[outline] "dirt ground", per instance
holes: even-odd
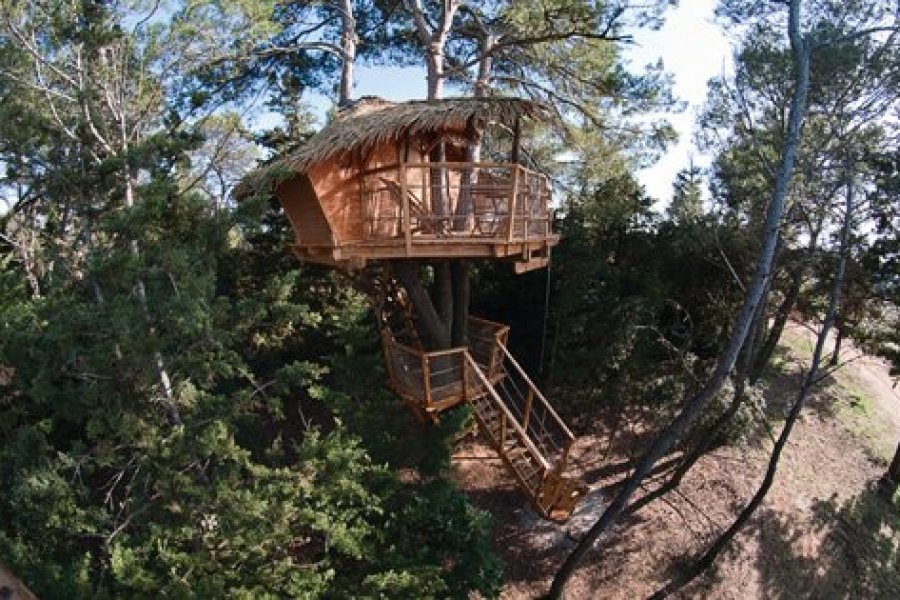
[[[775,482],[761,509],[708,575],[680,594],[685,598],[900,598],[900,516],[873,494],[873,484],[886,468],[886,460],[900,439],[900,399],[885,364],[848,345],[841,355],[846,364],[815,391],[784,452]],[[772,441],[762,425],[759,434],[739,444],[717,449],[699,462],[676,491],[648,506],[619,527],[611,540],[589,553],[566,590],[566,598],[643,598],[656,591],[687,558],[701,551],[729,524],[760,483]],[[533,598],[545,593],[554,573],[580,536],[599,515],[618,482],[630,471],[622,449],[630,441],[619,435],[610,450],[610,432],[598,430],[577,440],[569,473],[581,477],[592,489],[568,523],[559,525],[542,520],[532,512],[491,450],[476,439],[460,446],[454,465],[454,477],[475,502],[495,516],[495,546],[505,560],[506,576],[503,599]],[[785,408],[797,388],[797,363],[809,356],[810,333],[793,324],[787,333],[780,374],[772,379],[766,394],[767,422],[777,436]]]

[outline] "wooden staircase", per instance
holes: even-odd
[[[464,403],[472,404],[479,431],[496,451],[534,507],[542,516],[554,520],[567,520],[588,487],[578,480],[564,476],[570,449],[576,438],[543,395],[506,348],[509,327],[473,317],[469,324],[469,346],[431,352],[403,343],[386,327],[381,334],[390,387],[422,421],[436,421],[442,411]]]
[[[471,404],[479,431],[498,454],[534,507],[545,518],[560,521],[568,519],[577,504],[587,491],[587,486],[579,480],[564,476],[574,435],[507,349],[509,326],[471,316],[468,329],[468,346],[429,352],[424,351],[416,333],[412,311],[404,290],[387,268],[369,272],[367,285],[380,326],[382,343],[390,387],[411,409],[422,422],[436,422],[441,412],[464,403]]]
[[[467,352],[467,374],[475,385],[466,385],[475,392],[470,402],[481,433],[498,454],[534,507],[545,518],[557,521],[568,520],[579,501],[587,492],[587,486],[579,480],[564,476],[569,451],[575,438],[523,372],[513,374],[501,366],[501,373],[491,381],[473,356]],[[515,402],[511,389],[518,389],[511,375],[522,377],[529,385],[524,406]],[[505,347],[501,346],[508,359],[512,359]]]

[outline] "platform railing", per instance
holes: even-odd
[[[519,423],[542,453],[554,467],[556,473],[562,473],[566,468],[571,448],[575,440],[575,436],[532,380],[507,349],[505,344],[499,345],[502,358],[498,370],[503,376],[497,378],[496,391],[517,418]]]
[[[467,389],[462,383],[467,380],[465,353],[469,352],[491,380],[495,380],[503,363],[502,345],[508,340],[509,326],[482,319],[470,317],[468,330],[469,346],[437,351],[426,352],[399,342],[386,330],[382,332],[382,343],[390,385],[404,400],[426,411],[437,411],[471,399],[475,391]]]
[[[522,241],[544,238],[551,233],[550,187],[548,178],[543,174],[513,163],[469,162],[426,162],[389,165],[364,172],[361,177],[361,192],[364,238],[369,241],[404,240],[406,244],[427,243],[433,239],[464,240],[468,239]]]

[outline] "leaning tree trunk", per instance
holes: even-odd
[[[780,434],[774,446],[763,481],[749,502],[734,521],[715,541],[703,556],[657,592],[650,597],[654,600],[660,600],[683,588],[712,566],[717,557],[749,520],[764,500],[774,481],[781,455],[811,390],[820,382],[819,372],[826,341],[835,321],[839,307],[841,290],[844,281],[854,207],[854,191],[852,180],[848,185],[844,219],[842,226],[839,259],[831,288],[829,302],[823,321],[822,327],[818,334],[809,370],[806,374]]]
[[[790,105],[787,131],[778,176],[768,208],[765,226],[765,237],[752,282],[748,287],[743,306],[738,316],[730,339],[708,383],[690,399],[671,424],[658,435],[629,478],[624,481],[618,493],[597,521],[588,531],[564,562],[554,579],[548,594],[548,598],[560,598],[567,582],[584,556],[602,534],[610,531],[628,505],[628,501],[655,465],[683,435],[721,388],[732,369],[746,338],[770,275],[786,198],[797,155],[801,128],[806,109],[806,99],[809,87],[809,45],[800,35],[800,0],[790,0],[789,31],[796,85]]]

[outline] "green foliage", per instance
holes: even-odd
[[[198,122],[195,111],[239,97],[246,79],[226,66],[203,68],[198,62],[236,49],[216,45],[217,35],[242,26],[250,38],[267,25],[244,27],[262,5],[181,4],[144,21],[152,7],[49,3],[44,11],[17,3],[12,23],[24,32],[38,27],[36,57],[12,42],[8,22],[0,39],[2,132],[3,192],[14,200],[10,212],[0,217],[0,479],[0,558],[43,597],[247,597],[464,596],[473,591],[495,596],[500,580],[499,564],[489,549],[487,519],[449,486],[440,467],[423,482],[404,482],[386,465],[426,435],[395,423],[411,421],[403,410],[386,411],[378,432],[369,428],[358,407],[376,410],[385,395],[366,303],[345,281],[324,269],[299,267],[289,252],[290,229],[273,198],[253,198],[232,210],[218,192],[197,184],[205,173],[248,158],[243,153],[220,155],[203,142],[206,134],[225,145],[234,119]],[[439,547],[423,553],[420,527],[436,536]],[[34,60],[53,78],[33,86]],[[435,465],[447,464],[446,446],[434,446]],[[224,14],[220,28],[201,26]],[[72,90],[72,81],[85,81],[86,90]]]
[[[500,569],[489,547],[489,523],[441,477],[449,455],[443,442],[457,427],[452,421],[429,435],[411,428],[407,434],[420,442],[418,461],[437,460],[425,484],[401,484],[388,470],[373,463],[359,436],[331,416],[335,410],[357,428],[364,423],[349,407],[377,405],[363,394],[354,398],[330,385],[326,355],[343,368],[378,360],[358,337],[368,326],[360,297],[326,276],[293,269],[265,279],[251,271],[253,247],[229,245],[231,226],[185,199],[175,208],[145,190],[145,202],[108,222],[110,236],[138,235],[143,252],[135,258],[126,248],[109,247],[92,260],[84,281],[30,302],[21,284],[4,290],[0,361],[13,375],[0,390],[3,405],[18,407],[3,422],[4,442],[0,449],[0,483],[5,491],[0,504],[0,556],[44,597],[131,596],[345,597],[361,590],[383,598],[409,592],[424,597],[462,596],[472,588],[493,596],[500,581]],[[151,358],[159,351],[176,377],[173,403],[181,422],[174,424],[159,391]],[[140,276],[146,283],[149,315],[145,315],[129,284]],[[392,453],[396,456],[417,446],[395,437]],[[95,283],[103,293],[100,304],[90,290]],[[238,285],[240,295],[218,294]]]

